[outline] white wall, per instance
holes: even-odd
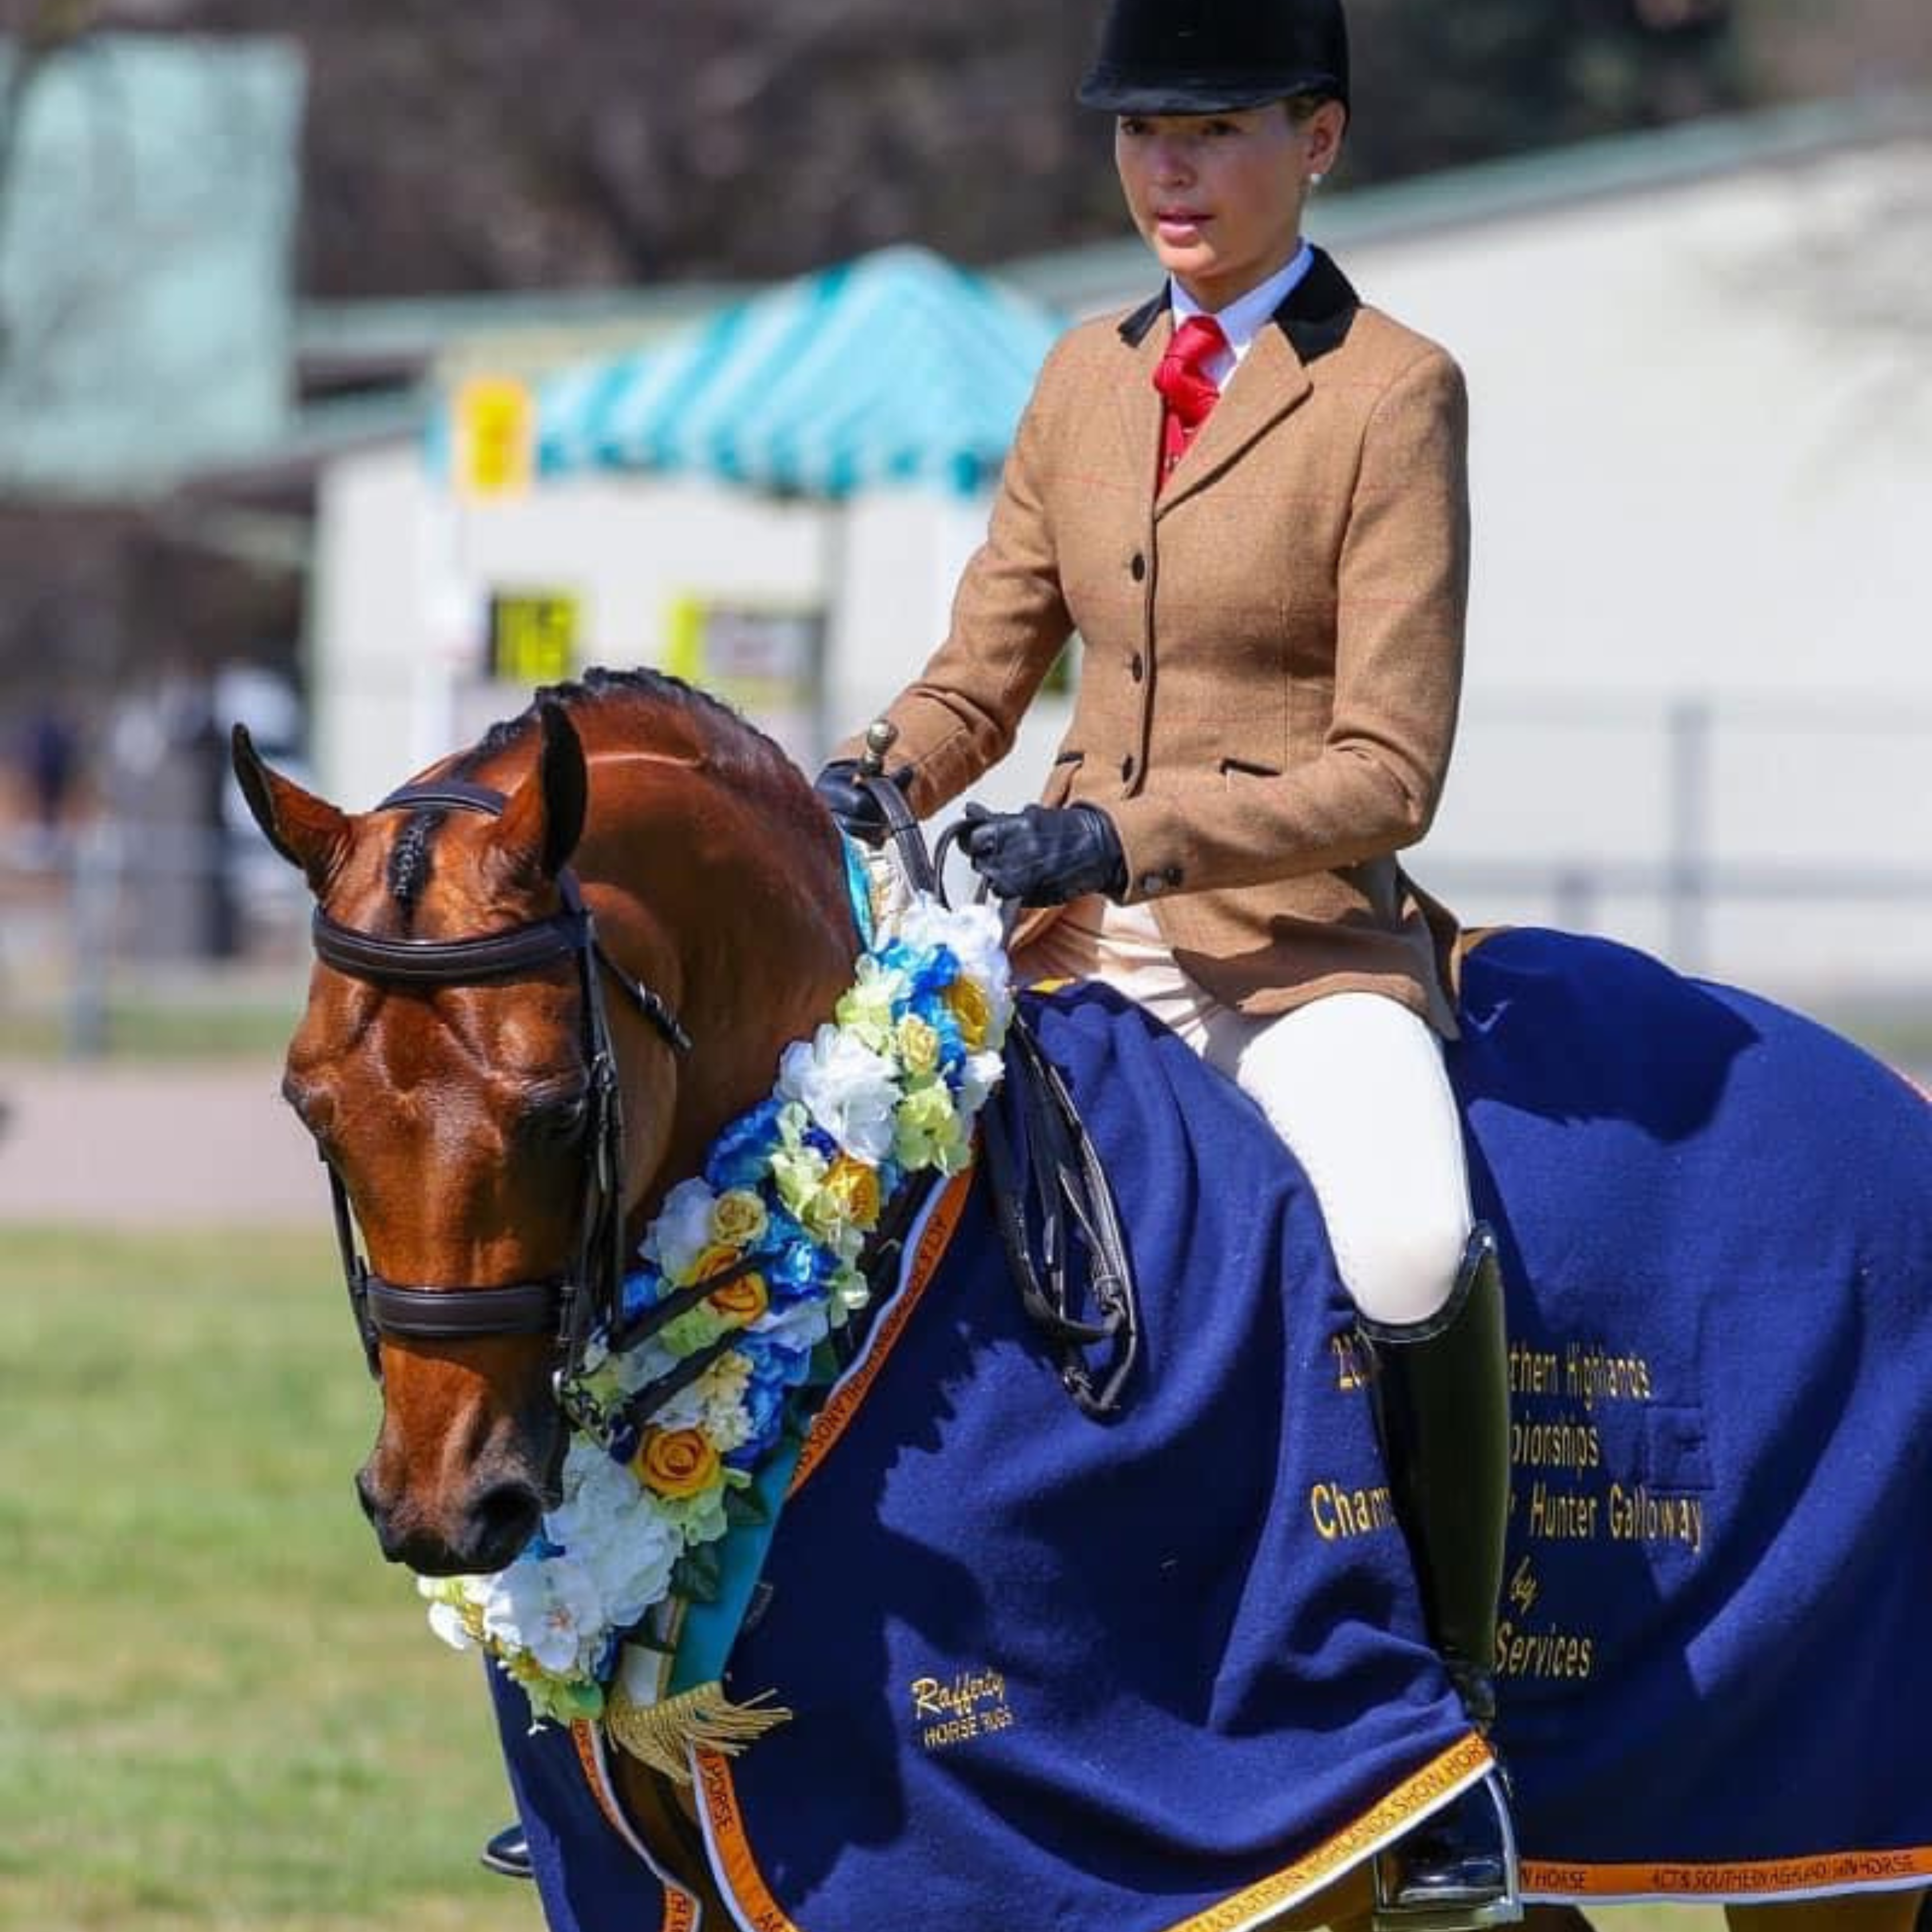
[[[675,600],[692,595],[786,607],[830,608],[825,690],[817,720],[785,741],[806,766],[881,709],[942,637],[959,569],[983,536],[988,504],[911,492],[870,495],[845,507],[776,503],[717,485],[626,476],[570,481],[482,506],[453,504],[434,484],[412,446],[364,452],[332,464],[321,494],[316,608],[311,621],[316,770],[323,788],[344,802],[364,806],[408,773],[524,706],[528,692],[478,679],[490,590],[567,590],[583,598],[586,664],[663,664],[668,616]],[[1028,726],[1022,754],[988,784],[988,798],[1015,803],[1035,790],[1064,712],[1049,703]]]
[[[1932,146],[1853,151],[1475,230],[1351,251],[1346,266],[1366,294],[1452,346],[1470,377],[1476,546],[1465,721],[1454,783],[1418,873],[1470,878],[1503,860],[1656,858],[1672,837],[1672,707],[1709,700],[1711,760],[1702,818],[1718,865],[1932,872],[1932,818],[1922,800],[1932,728],[1932,269],[1923,250],[1932,198]],[[1796,988],[1849,980],[1920,986],[1932,978],[1932,892],[1924,909],[1882,898],[1835,906],[1718,904],[1695,946],[1653,901],[1610,896],[1594,908],[1595,923],[1722,973]],[[1549,914],[1534,894],[1484,904],[1494,886],[1457,897],[1480,917]],[[1916,328],[1898,292],[1916,288]]]

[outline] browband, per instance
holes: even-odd
[[[314,952],[327,964],[355,976],[377,980],[452,984],[506,976],[576,952],[584,944],[583,914],[580,907],[492,934],[448,940],[387,938],[341,925],[316,906],[311,921]]]

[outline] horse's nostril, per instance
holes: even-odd
[[[365,1516],[373,1524],[376,1520],[377,1506],[367,1470],[358,1472],[354,1480],[354,1486],[359,1504]]]
[[[521,1551],[539,1526],[542,1508],[537,1492],[526,1482],[499,1483],[484,1492],[472,1504],[470,1514],[470,1546],[478,1570],[493,1570],[506,1566]]]

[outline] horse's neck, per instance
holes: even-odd
[[[815,820],[735,790],[692,765],[622,760],[620,784],[602,785],[611,808],[594,814],[580,857],[584,876],[624,896],[652,947],[668,948],[676,1005],[694,1045],[679,1066],[677,1100],[665,1165],[668,1173],[694,1171],[722,1126],[770,1093],[782,1050],[827,1018],[850,978],[856,944],[842,861],[836,843]],[[592,800],[607,776],[600,764],[593,773]]]

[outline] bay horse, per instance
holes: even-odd
[[[553,1384],[598,1309],[567,1310],[558,1344],[560,1285],[594,1276],[598,1253],[628,1254],[670,1187],[697,1172],[719,1130],[766,1094],[782,1049],[810,1034],[849,984],[858,947],[839,838],[806,779],[769,740],[700,692],[652,673],[592,673],[580,683],[539,692],[532,706],[367,813],[344,812],[269,768],[237,727],[234,764],[246,798],[268,842],[303,872],[317,902],[319,960],[287,1056],[283,1092],[329,1165],[364,1341],[382,1388],[380,1431],[355,1484],[385,1556],[429,1577],[493,1570],[508,1563],[535,1533],[556,1485],[567,1433]],[[734,1923],[703,1847],[689,1795],[621,1752],[611,1754],[624,1802],[659,1865],[699,1902],[706,1930]],[[1732,1925],[1802,1932],[1910,1932],[1921,1894],[1895,1892],[1728,1908]],[[1370,1877],[1360,1867],[1274,1924],[1366,1928]],[[1572,1906],[1532,1906],[1533,1932],[1576,1932],[1589,1922]],[[604,1130],[614,1106],[623,1120],[621,1171],[596,1174],[616,1147]],[[576,884],[596,922],[594,948],[580,920]]]

